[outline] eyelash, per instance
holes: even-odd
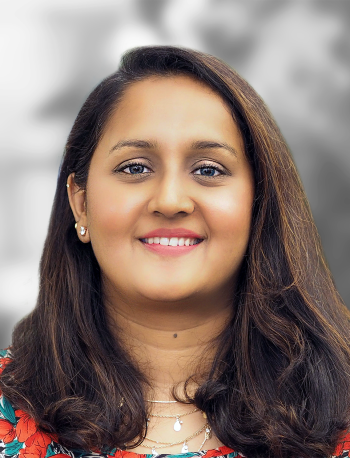
[[[132,174],[124,171],[128,168],[135,166],[140,166],[145,168],[149,168],[144,163],[135,161],[136,162],[132,162],[125,165],[120,168],[115,169],[116,174],[117,173],[124,173],[128,175],[138,176],[143,178],[143,177],[151,172]],[[220,173],[219,175],[210,176],[206,175],[195,174],[196,176],[200,176],[206,178],[217,178],[226,175],[225,171],[217,166],[209,163],[202,165],[196,169],[194,170],[212,169]]]

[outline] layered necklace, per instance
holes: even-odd
[[[202,415],[205,421],[203,425],[192,434],[172,442],[164,442],[146,436],[142,445],[142,446],[151,450],[153,455],[157,457],[158,453],[156,450],[182,444],[181,453],[188,453],[188,442],[192,439],[204,433],[204,438],[198,450],[199,453],[204,446],[205,442],[211,438],[211,429],[208,423],[206,414],[202,411]],[[182,418],[201,410],[197,408],[195,408],[190,411],[185,413],[164,415],[152,413],[148,416],[162,419],[175,419],[173,427],[175,432],[180,432],[183,424]],[[147,402],[157,404],[174,404],[178,401],[167,401],[147,400]]]

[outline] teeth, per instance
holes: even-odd
[[[159,244],[165,246],[191,246],[197,243],[197,239],[187,238],[188,239],[175,237],[169,238],[164,237],[158,238],[160,237],[153,237],[155,238],[142,239],[148,244]]]

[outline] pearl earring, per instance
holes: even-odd
[[[84,235],[85,237],[87,230],[85,227],[81,226],[80,229],[80,233],[83,237]]]

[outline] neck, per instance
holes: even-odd
[[[226,297],[214,302],[208,298],[202,298],[198,301],[188,300],[168,303],[132,300],[128,301],[121,297],[115,297],[108,295],[107,300],[110,325],[116,334],[140,369],[146,376],[153,391],[150,395],[157,399],[170,399],[172,387],[184,382],[192,375],[205,374],[209,369],[216,350],[215,339],[225,327],[232,314],[232,308],[231,301]]]

